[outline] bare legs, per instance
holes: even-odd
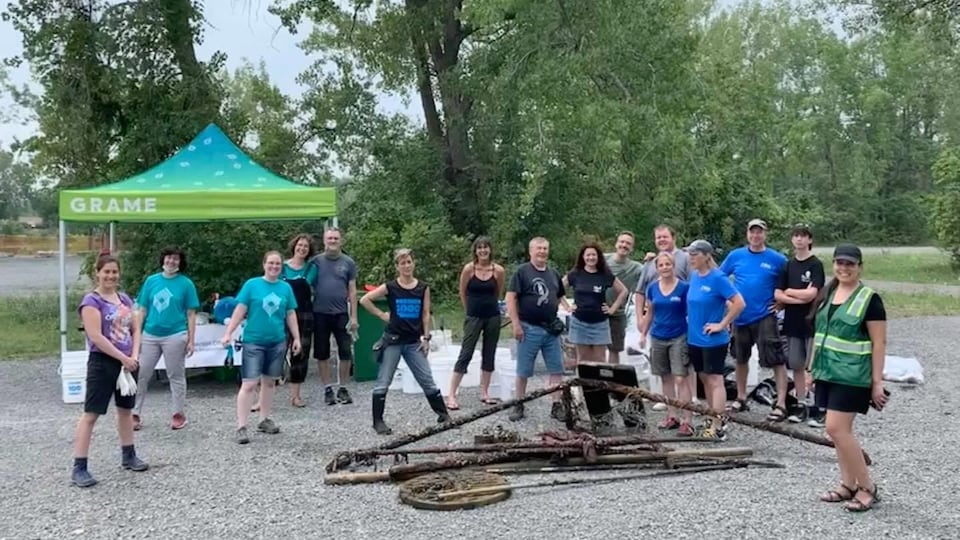
[[[246,426],[251,407],[255,394],[255,389],[259,381],[255,380],[243,381],[237,395],[237,427],[241,428]]]
[[[866,490],[856,491],[854,501],[848,504],[848,508],[855,510],[865,509],[874,503],[873,497],[870,493],[875,491],[875,486],[864,459],[861,446],[853,431],[853,424],[856,413],[851,413],[827,410],[825,428],[827,433],[834,444],[841,476],[842,487],[836,490],[838,495],[846,495],[845,490]],[[822,500],[829,502],[839,502],[840,498],[827,493],[820,496]]]
[[[672,375],[662,375],[663,395],[671,399],[677,399],[685,404],[691,402],[691,396],[687,382],[687,377],[680,377]],[[668,417],[679,418],[677,417],[682,416],[683,421],[689,424],[692,418],[692,413],[684,409],[678,409],[668,406]]]
[[[74,439],[73,452],[75,458],[87,458],[88,454],[94,427],[99,415],[92,413],[83,413],[77,423],[74,434]]]
[[[588,362],[605,363],[605,356],[606,345],[583,345],[577,344],[576,347],[577,362]]]

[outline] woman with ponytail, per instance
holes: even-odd
[[[832,503],[843,502],[846,510],[856,512],[870,510],[879,499],[878,488],[871,477],[863,456],[860,444],[852,429],[857,414],[866,414],[871,406],[881,411],[888,400],[882,377],[885,357],[886,317],[884,305],[878,293],[861,282],[862,252],[856,245],[843,244],[836,247],[833,256],[834,277],[816,298],[811,315],[816,327],[811,357],[807,367],[815,382],[815,399],[817,407],[826,410],[825,428],[835,447],[841,476],[840,485],[820,495],[822,501]]]

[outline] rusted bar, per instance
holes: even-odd
[[[363,455],[372,450],[388,450],[398,448],[440,433],[497,413],[510,408],[518,404],[525,403],[555,392],[569,386],[569,381],[557,385],[530,392],[521,399],[508,400],[497,405],[486,408],[470,414],[453,418],[450,422],[434,425],[419,432],[400,436],[373,448],[342,452],[333,457],[326,467],[328,473],[336,471],[353,463],[357,457]]]
[[[604,389],[608,391],[629,395],[635,395],[651,401],[660,402],[678,408],[692,411],[705,415],[726,419],[731,422],[782,435],[798,440],[832,448],[834,447],[833,442],[826,438],[812,433],[791,428],[780,423],[750,418],[742,413],[731,414],[725,411],[719,412],[701,404],[685,402],[654,393],[642,388],[630,387],[604,381],[577,378],[569,381],[571,384]],[[864,449],[863,455],[867,465],[872,465],[872,460]]]

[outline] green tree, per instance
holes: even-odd
[[[16,159],[13,153],[0,149],[0,220],[15,220],[25,213],[29,206],[33,177],[30,165]]]

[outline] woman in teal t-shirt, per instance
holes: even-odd
[[[195,315],[201,306],[195,284],[184,273],[187,269],[187,256],[180,248],[170,247],[162,250],[160,256],[161,271],[148,277],[142,285],[136,302],[141,322],[142,342],[140,354],[139,378],[141,390],[136,393],[136,403],[133,413],[134,429],[139,430],[142,426],[141,413],[148,387],[160,358],[164,357],[164,366],[170,387],[172,404],[172,417],[170,427],[176,431],[186,425],[185,405],[187,385],[185,370],[186,358],[193,354],[196,323]]]
[[[290,285],[280,278],[283,262],[281,253],[269,250],[263,258],[264,276],[246,280],[237,297],[237,304],[222,341],[225,346],[230,346],[235,329],[245,318],[246,322],[242,335],[242,360],[241,369],[242,383],[237,398],[237,426],[236,439],[239,444],[249,443],[246,425],[256,386],[259,381],[261,391],[258,431],[270,434],[278,434],[279,428],[269,417],[271,410],[276,381],[282,374],[287,345],[285,326],[292,336],[291,350],[296,355],[301,349],[299,329],[296,315],[297,303]]]

